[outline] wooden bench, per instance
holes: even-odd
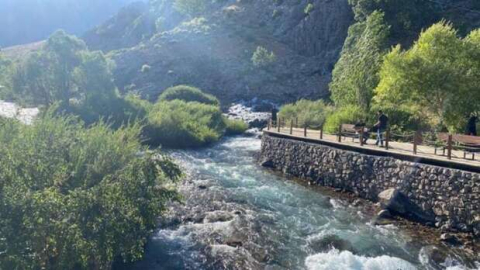
[[[352,142],[356,139],[360,138],[359,137],[359,133],[358,135],[357,130],[353,124],[342,124],[341,127],[341,136],[344,137],[345,140],[347,137],[352,138]]]
[[[475,160],[475,153],[480,152],[480,137],[476,136],[465,135],[457,134],[452,134],[452,148],[456,148],[460,150],[463,150],[464,154],[464,159],[467,159],[467,154],[471,154],[473,160]],[[443,142],[441,146],[435,145],[435,154],[437,154],[437,149],[439,148],[443,150],[443,155],[445,155],[445,150],[448,149],[449,133],[438,133],[437,138],[439,142]]]

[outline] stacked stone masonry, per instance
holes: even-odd
[[[480,231],[480,174],[454,169],[446,168],[400,160],[395,158],[369,155],[339,149],[329,146],[273,136],[267,133],[263,135],[260,161],[263,165],[281,171],[286,174],[302,178],[319,185],[337,188],[353,193],[362,198],[376,201],[378,193],[390,188],[396,188],[404,194],[426,214],[433,217],[430,225],[447,230],[471,232],[478,236]]]

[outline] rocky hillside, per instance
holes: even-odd
[[[348,0],[299,0],[293,1],[271,0],[233,0],[215,1],[199,17],[179,14],[172,6],[173,0],[165,0],[159,8],[137,4],[123,10],[114,18],[83,36],[90,48],[108,51],[117,64],[115,74],[116,82],[122,92],[137,91],[153,100],[167,87],[178,84],[192,84],[214,94],[224,101],[249,100],[253,98],[265,99],[281,103],[306,98],[324,98],[329,96],[328,86],[333,68],[338,59],[350,26],[354,21],[354,14]],[[451,21],[464,32],[480,26],[480,8],[477,0],[430,0],[436,7],[438,20],[445,18]],[[252,55],[259,45],[274,53],[276,60],[268,66],[256,67],[252,62]],[[405,44],[419,33],[405,33],[405,38],[397,37],[399,43]]]

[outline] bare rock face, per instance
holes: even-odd
[[[166,88],[179,84],[191,84],[215,95],[224,103],[255,98],[281,103],[295,101],[301,98],[321,98],[329,96],[328,87],[334,65],[338,59],[350,25],[353,19],[353,14],[347,0],[283,1],[262,0],[256,1],[218,1],[209,7],[209,12],[201,18],[193,19],[177,14],[169,5],[154,16],[163,18],[166,25],[160,32],[152,34],[148,11],[142,12],[143,7],[139,6],[130,14],[123,10],[123,21],[115,17],[84,37],[91,48],[107,51],[124,47],[132,47],[112,52],[113,58],[116,62],[115,81],[120,90],[125,92],[134,90],[153,100]],[[263,67],[255,67],[251,59],[254,52],[259,45],[276,54],[276,62]],[[315,8],[307,14],[304,9],[311,1]],[[120,28],[132,29],[126,33],[116,34]],[[152,68],[142,69],[146,65]],[[138,45],[132,45],[136,41]]]

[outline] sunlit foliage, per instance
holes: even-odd
[[[402,104],[410,104],[413,108],[417,108],[416,114],[420,115],[428,121],[430,125],[440,127],[447,127],[452,131],[458,131],[462,130],[467,116],[472,112],[480,110],[480,92],[477,88],[480,84],[480,30],[473,31],[470,35],[463,39],[459,38],[455,29],[448,23],[442,22],[434,25],[420,35],[419,39],[411,49],[404,51],[398,46],[394,48],[392,52],[387,55],[380,74],[381,80],[376,90],[377,94],[376,100],[380,104],[392,104],[391,106]]]
[[[312,128],[319,128],[324,125],[325,121],[327,117],[332,111],[332,107],[328,106],[321,100],[317,101],[301,100],[293,104],[289,104],[282,106],[279,113],[279,117],[289,126],[292,121],[298,124],[298,126],[302,127],[306,126]]]
[[[274,63],[276,60],[276,56],[274,52],[273,51],[269,51],[265,48],[261,46],[258,46],[252,56],[251,60],[254,66],[257,67],[267,67]]]
[[[12,121],[1,121],[0,129],[0,269],[109,269],[114,258],[128,261],[141,259],[147,238],[156,225],[158,216],[162,214],[168,201],[177,199],[178,195],[172,188],[172,183],[180,177],[180,170],[166,157],[151,155],[139,142],[140,127],[134,125],[114,131],[104,124],[97,124],[87,129],[73,118],[55,117],[49,111],[45,117],[28,126]]]
[[[167,88],[160,96],[158,101],[171,101],[177,99],[182,100],[187,102],[191,102],[195,101],[201,103],[218,106],[221,104],[218,99],[212,95],[204,93],[198,88],[186,85],[179,85],[173,87]]]
[[[332,98],[336,105],[340,107],[351,105],[357,105],[366,111],[369,109],[371,100],[373,96],[373,90],[379,82],[378,74],[383,56],[387,48],[387,40],[389,33],[389,28],[385,23],[384,18],[384,14],[376,11],[369,15],[366,21],[357,23],[351,26],[349,30],[349,34],[345,43],[341,56],[334,69],[332,81],[330,87]]]

